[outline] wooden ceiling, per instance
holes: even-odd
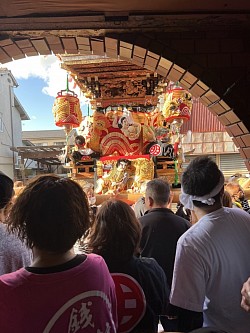
[[[141,12],[145,13],[150,12],[159,13],[168,12],[176,13],[191,12],[196,13],[212,11],[215,13],[224,12],[239,11],[243,11],[250,8],[249,0],[220,0],[198,1],[176,0],[148,0],[140,1],[128,0],[124,1],[110,0],[100,0],[96,1],[84,0],[86,1],[78,0],[45,0],[1,0],[0,8],[1,16],[8,17],[25,17],[34,15],[39,16],[47,16],[53,14],[65,14],[69,15],[76,12],[80,14],[83,12],[94,13],[102,12],[109,13],[121,12],[128,13],[137,13]]]
[[[104,82],[111,80],[117,79],[130,78],[138,78],[138,77],[146,79],[147,75],[153,74],[153,72],[149,70],[132,63],[122,60],[103,57],[79,56],[73,56],[61,55],[62,63],[61,67],[71,73],[72,73],[72,76],[76,76],[76,80],[79,82],[85,81],[89,78],[93,78],[97,77],[99,81]]]
[[[149,106],[157,104],[157,88],[158,84],[161,80],[161,77],[152,71],[127,61],[97,56],[67,55],[59,55],[62,62],[61,67],[69,73],[86,96],[95,100],[91,103],[93,107],[95,102],[101,107],[106,107],[110,105],[117,106],[123,104],[136,106],[137,105],[144,105],[148,104]],[[154,98],[150,98],[153,94]]]
[[[67,30],[71,29],[71,35],[84,36],[99,36],[109,32],[131,32],[135,31],[139,32],[144,31],[207,31],[216,30],[219,28],[230,30],[249,29],[250,0],[220,0],[198,1],[176,0],[148,0],[140,1],[128,0],[124,1],[110,0],[89,1],[75,0],[70,1],[66,0],[1,0],[0,5],[0,20],[1,32],[8,34],[11,32],[15,36],[28,34],[34,37],[42,36],[44,31],[57,30],[67,34]]]
[[[82,53],[90,55],[98,49],[98,54],[104,54],[108,47],[104,42],[104,50],[100,49],[98,37],[107,37],[116,38],[114,34],[149,33],[159,33],[159,40],[164,32],[171,33],[188,32],[230,31],[234,32],[250,31],[250,0],[212,0],[208,1],[166,0],[148,0],[140,1],[128,0],[124,1],[110,0],[89,1],[75,0],[70,1],[66,0],[0,0],[0,63],[4,63],[27,56],[44,55],[53,53],[58,54],[75,54]]]

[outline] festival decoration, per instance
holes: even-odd
[[[162,113],[165,119],[168,123],[172,123],[174,121],[181,124],[185,121],[189,120],[191,115],[192,103],[192,95],[177,84],[172,88],[171,88],[166,92],[164,105],[163,106]]]
[[[161,151],[161,146],[158,144],[154,144],[149,150],[150,155],[155,156],[156,156],[160,155]]]
[[[54,114],[55,125],[59,127],[64,127],[66,135],[66,143],[63,154],[61,154],[59,158],[64,165],[70,157],[70,139],[72,135],[73,128],[79,127],[82,120],[82,113],[80,108],[80,104],[79,100],[77,96],[73,91],[69,90],[69,84],[68,73],[67,75],[67,82],[66,89],[58,92],[52,108],[53,116]]]
[[[116,156],[104,156],[99,159],[96,164],[97,170],[97,179],[95,189],[96,194],[115,194],[127,192],[128,193],[140,193],[142,188],[145,188],[147,182],[154,178],[154,164],[152,160],[149,155],[120,156]]]
[[[115,155],[123,155],[130,156],[136,154],[144,154],[149,143],[156,141],[153,129],[143,121],[147,119],[142,117],[139,113],[135,112],[108,112],[106,114],[96,111],[93,114],[93,125],[91,129],[91,135],[89,141],[89,147],[93,150],[102,154],[102,156]],[[142,124],[136,121],[142,121]]]
[[[181,143],[182,137],[180,131],[182,125],[184,121],[188,121],[190,119],[192,107],[192,95],[181,87],[177,84],[173,86],[168,89],[165,95],[165,100],[162,111],[163,116],[166,122],[170,124],[170,132],[171,140],[173,145],[175,177],[174,182],[172,185],[174,187],[180,187],[178,173],[178,161],[179,151],[181,147],[182,141]]]
[[[57,96],[54,102],[52,110],[54,117],[55,121],[55,125],[60,127],[64,127],[67,136],[73,128],[79,127],[82,120],[82,113],[80,107],[80,103],[76,93],[68,89],[68,75],[67,78],[67,88],[57,93]]]

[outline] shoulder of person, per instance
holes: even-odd
[[[138,258],[138,259],[141,264],[150,265],[148,266],[153,266],[157,265],[156,266],[158,265],[157,261],[153,258],[147,257],[142,257]]]
[[[179,223],[184,226],[188,229],[191,225],[190,221],[189,221],[185,218],[181,216],[174,214],[173,213],[173,217],[170,217],[174,220],[172,221],[177,221],[175,222]]]
[[[160,272],[165,276],[164,272],[160,265],[158,263],[154,258],[143,257],[139,257],[141,258],[138,258],[138,265],[143,266],[147,269]]]
[[[142,280],[148,281],[147,285],[154,285],[154,288],[162,290],[166,295],[168,297],[170,293],[170,290],[165,273],[162,268],[154,258],[148,258],[142,257],[137,259],[139,260],[138,264],[138,268],[141,273],[140,274]],[[151,282],[150,284],[149,282],[150,280]]]
[[[99,254],[89,253],[91,254],[87,254],[87,257],[88,261],[92,261],[93,263],[100,264],[104,264],[106,267],[106,263],[102,256],[98,255]]]

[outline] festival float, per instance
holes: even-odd
[[[91,195],[95,196],[97,204],[111,196],[123,198],[133,202],[144,193],[147,182],[156,177],[166,178],[172,185],[173,189],[178,189],[180,185],[181,164],[183,159],[181,127],[184,122],[190,119],[192,107],[192,96],[177,84],[166,82],[154,74],[147,73],[140,77],[119,80],[115,84],[109,81],[103,82],[96,77],[92,79],[88,77],[81,82],[75,75],[75,80],[84,94],[91,99],[92,114],[83,117],[81,111],[78,97],[68,89],[68,84],[66,90],[59,92],[53,107],[53,112],[56,126],[64,127],[66,135],[66,145],[64,153],[64,167],[68,169],[70,177],[78,182],[86,189],[91,189]],[[75,134],[75,142],[73,146],[69,144],[68,138],[74,128],[78,128]]]

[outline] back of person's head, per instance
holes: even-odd
[[[89,246],[92,252],[102,255],[106,258],[127,262],[133,255],[138,253],[141,234],[141,227],[139,221],[138,221],[132,208],[126,203],[120,200],[111,199],[103,203],[99,209],[90,235]]]
[[[8,222],[9,226],[9,230],[18,235],[20,239],[26,242],[30,248],[35,247],[41,250],[54,253],[63,253],[71,249],[75,243],[85,232],[89,227],[89,210],[87,198],[82,188],[75,182],[67,178],[61,178],[56,175],[51,174],[37,177],[31,180],[24,189],[22,193],[18,196],[10,212]]]
[[[219,169],[217,165],[210,157],[206,156],[201,156],[195,158],[187,167],[185,171],[183,172],[181,181],[182,189],[184,193],[192,196],[201,197],[211,193],[212,194],[209,199],[213,198],[217,203],[221,201],[220,197],[221,197],[220,191],[224,186],[224,177],[222,173]],[[193,200],[193,204],[198,207],[207,207],[210,205],[198,200]],[[217,193],[213,194],[214,190]]]
[[[148,182],[146,188],[145,196],[152,198],[154,202],[154,204],[161,206],[162,206],[166,205],[169,201],[170,197],[170,187],[169,183],[165,180],[163,179],[157,178]]]
[[[233,204],[232,202],[232,198],[229,192],[225,190],[224,189],[224,193],[222,199],[222,204],[225,208],[226,207],[232,208]]]
[[[84,142],[86,142],[84,137],[81,135],[77,135],[75,138],[75,143],[78,145],[82,145],[86,143]]]
[[[0,170],[0,209],[3,209],[10,201],[14,193],[13,190],[14,184],[11,178],[10,178],[2,172]]]

